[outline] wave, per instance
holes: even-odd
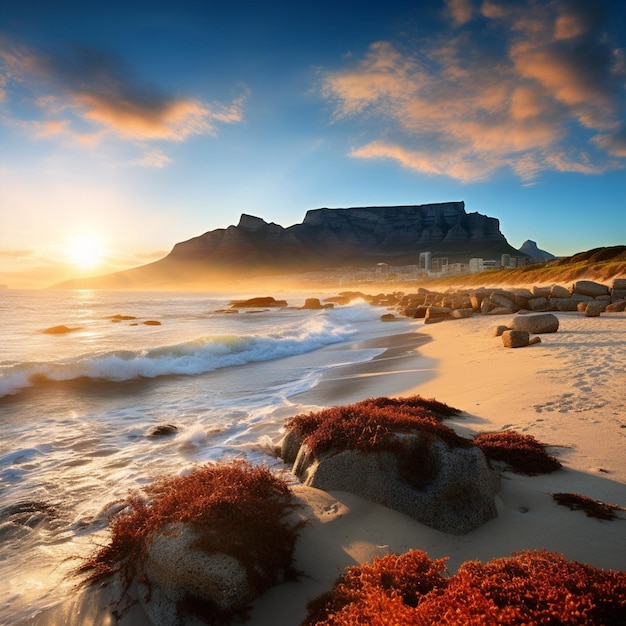
[[[237,335],[231,334],[202,336],[192,341],[140,350],[120,350],[99,354],[91,354],[58,361],[22,363],[2,366],[0,370],[0,398],[17,393],[26,388],[50,381],[69,381],[83,379],[98,381],[120,382],[138,379],[174,375],[198,375],[222,368],[283,358],[316,350],[328,345],[344,341],[353,336],[358,330],[350,323],[363,319],[363,313],[356,308],[351,314],[325,314],[313,316],[302,323],[288,325],[273,332],[254,335]]]

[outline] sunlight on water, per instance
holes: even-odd
[[[75,556],[87,555],[106,526],[112,504],[160,475],[185,473],[198,464],[239,457],[279,468],[283,464],[272,455],[285,419],[304,409],[289,398],[314,386],[322,372],[338,365],[372,359],[381,349],[344,349],[357,340],[406,331],[408,321],[390,327],[379,323],[379,311],[363,303],[330,310],[306,311],[294,308],[225,315],[214,311],[229,307],[228,301],[199,294],[7,291],[0,295],[0,333],[5,339],[0,359],[0,418],[3,434],[0,440],[0,558],[2,578],[12,582],[0,589],[0,624],[8,623],[60,600],[77,581],[67,574],[77,563]],[[160,438],[149,433],[157,424],[174,424],[174,433]],[[46,334],[41,331],[61,324],[76,329],[61,335]],[[147,326],[145,320],[158,320],[161,325]]]

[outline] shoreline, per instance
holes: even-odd
[[[374,340],[387,350],[369,362],[331,369],[314,388],[297,396],[298,403],[326,405],[346,404],[371,397],[422,395],[461,409],[463,414],[445,422],[461,434],[508,429],[527,433],[552,446],[549,451],[557,456],[565,468],[552,474],[530,477],[504,472],[496,501],[499,516],[464,536],[449,535],[420,524],[404,515],[345,492],[325,492],[299,485],[294,489],[304,504],[299,514],[309,520],[296,544],[295,567],[305,573],[298,583],[285,583],[269,590],[254,602],[247,626],[298,626],[306,615],[306,603],[329,589],[346,566],[362,563],[391,552],[401,553],[415,547],[424,550],[433,558],[448,557],[448,571],[452,575],[462,562],[508,556],[514,551],[543,548],[602,569],[622,569],[626,559],[624,511],[613,521],[601,521],[556,504],[550,494],[557,492],[572,492],[626,507],[626,461],[623,454],[626,422],[622,416],[622,397],[626,382],[626,364],[620,357],[626,347],[626,314],[609,314],[596,318],[560,313],[559,332],[541,336],[542,343],[520,349],[505,349],[491,331],[497,324],[509,322],[510,316],[481,316],[423,326],[416,331]],[[139,604],[116,623],[106,606],[115,587],[78,590],[74,598],[22,624],[146,626],[153,623]]]

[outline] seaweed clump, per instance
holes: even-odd
[[[472,441],[478,446],[489,460],[505,462],[514,472],[529,475],[534,475],[554,472],[562,467],[561,463],[553,456],[546,452],[547,445],[540,442],[531,435],[522,434],[515,431],[503,431],[477,434]]]
[[[572,510],[583,510],[588,517],[592,517],[603,520],[612,520],[617,518],[616,511],[625,510],[621,507],[613,504],[608,504],[598,500],[594,500],[586,496],[574,493],[554,493],[553,498],[558,504],[567,506]]]
[[[241,460],[227,463],[203,466],[188,475],[160,478],[140,492],[133,492],[128,499],[128,506],[109,520],[111,540],[78,568],[78,573],[87,574],[87,582],[95,582],[119,573],[127,591],[136,576],[150,588],[150,582],[141,572],[149,542],[158,533],[177,523],[190,524],[198,537],[194,545],[208,554],[219,552],[229,554],[238,560],[246,570],[252,597],[281,581],[297,579],[299,573],[293,566],[293,550],[302,522],[289,522],[288,517],[297,506],[288,484],[264,466],[253,466]],[[179,608],[195,607],[193,611],[218,622],[233,615],[221,615],[216,607],[203,607],[202,602],[187,597]],[[232,613],[245,615],[244,610]]]
[[[459,410],[432,399],[428,400],[418,396],[406,398],[391,398],[383,397],[368,399],[354,404],[332,407],[319,411],[295,416],[286,421],[285,428],[308,446],[315,456],[332,449],[365,451],[396,450],[398,443],[397,434],[420,433],[438,437],[452,447],[471,447],[473,442],[457,434],[453,429],[440,423],[444,419],[459,414]]]
[[[351,626],[355,624],[368,624],[372,626],[442,624],[452,626],[475,624],[510,626],[522,624],[621,624],[626,616],[626,573],[601,570],[586,564],[565,560],[562,556],[544,550],[516,553],[511,557],[495,559],[485,564],[475,561],[465,562],[454,576],[447,578],[442,575],[445,570],[444,560],[431,560],[424,551],[414,550],[400,556],[390,555],[375,559],[372,563],[347,568],[332,590],[309,603],[309,614],[301,626]]]

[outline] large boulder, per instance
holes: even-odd
[[[558,317],[551,313],[542,313],[544,314],[524,315],[520,315],[516,317],[510,322],[509,327],[512,330],[519,330],[526,331],[533,334],[549,333],[558,331],[559,325],[559,321]]]
[[[198,548],[199,537],[189,524],[179,523],[166,528],[154,537],[147,545],[146,554],[143,566],[146,577],[161,590],[169,601],[175,603],[186,597],[193,597],[213,604],[221,611],[239,610],[245,607],[252,597],[246,569],[239,560],[229,554],[221,553],[208,554]]]
[[[584,310],[585,317],[598,317],[606,308],[606,303],[599,300],[587,303]]]
[[[426,433],[397,434],[398,450],[363,451],[352,449],[333,449],[315,456],[305,442],[300,446],[293,469],[304,485],[328,491],[339,490],[351,492],[405,514],[431,527],[450,534],[465,534],[497,516],[494,496],[497,491],[498,480],[490,468],[482,451],[477,446],[455,447]]]
[[[609,295],[609,288],[605,285],[594,281],[584,280],[579,280],[574,283],[572,287],[572,293],[575,293],[589,296],[593,298],[604,295]]]
[[[426,311],[424,322],[426,324],[439,322],[450,318],[452,310],[448,307],[429,306]]]

